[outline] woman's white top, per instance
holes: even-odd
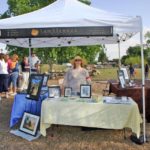
[[[7,62],[4,61],[4,59],[2,60],[0,60],[0,74],[8,74],[8,66]]]
[[[64,79],[64,86],[67,87],[71,87],[73,92],[80,92],[80,85],[83,84],[87,84],[87,79],[89,76],[89,74],[87,70],[83,68],[79,69],[72,69],[68,70],[68,71],[65,76]]]

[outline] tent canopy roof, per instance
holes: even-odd
[[[30,13],[25,14],[18,16],[0,20],[0,32],[4,29],[26,29],[49,28],[58,28],[63,27],[67,28],[72,27],[104,27],[113,26],[113,36],[80,36],[72,37],[74,36],[52,37],[37,37],[31,38],[31,47],[49,47],[68,46],[85,45],[110,44],[117,43],[118,39],[118,35],[126,40],[135,34],[140,31],[140,17],[135,17],[127,16],[120,14],[109,12],[91,7],[76,0],[57,0],[57,1],[48,6]],[[23,47],[29,47],[29,41],[28,37],[24,38],[21,37],[12,39],[7,38],[7,39],[0,37],[0,41],[7,44],[12,45]]]

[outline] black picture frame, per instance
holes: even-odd
[[[72,95],[72,88],[70,87],[65,87],[64,90],[64,97],[71,97]]]
[[[36,115],[31,114],[26,112],[25,111],[20,125],[20,126],[19,130],[28,134],[33,135],[31,136],[36,136],[39,125],[40,117]]]
[[[61,95],[61,91],[60,86],[56,85],[52,86],[49,86],[48,89],[48,97],[51,98],[59,98]]]
[[[83,84],[81,84],[80,87],[80,98],[91,98],[91,85]]]
[[[46,87],[48,82],[49,76],[50,75],[44,74],[43,75],[43,80],[42,87]]]
[[[27,95],[26,98],[27,98],[38,101],[40,94],[43,82],[44,75],[42,74],[31,74],[29,79],[29,83],[27,91]]]

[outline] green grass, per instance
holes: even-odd
[[[118,79],[117,74],[117,72],[118,68],[104,68],[100,69],[97,69],[97,72],[100,72],[96,75],[92,76],[92,80],[99,80],[104,81],[112,79],[112,80],[116,80]],[[56,72],[62,72],[66,70],[66,68],[64,66],[60,65],[58,65],[54,64],[53,67],[53,71]],[[140,68],[136,68],[135,71],[136,72],[135,75],[135,79],[141,79],[141,70]],[[50,67],[46,64],[42,64],[44,65],[41,65],[41,73],[48,72],[49,68]],[[149,77],[150,79],[150,74]]]
[[[94,75],[92,78],[92,80],[106,80],[113,79],[117,79],[117,68],[111,68],[107,69],[109,68],[106,68],[102,69],[97,69],[99,73],[100,71],[100,74]]]
[[[102,69],[97,69],[99,73],[100,71],[100,73],[101,74],[95,75],[91,78],[94,80],[108,80],[112,79],[117,80],[118,79],[117,74],[117,72],[118,68],[104,68]],[[140,68],[136,68],[135,71],[135,79],[141,79],[141,69]],[[149,77],[150,79],[150,74]]]

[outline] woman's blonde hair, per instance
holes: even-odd
[[[12,59],[12,60],[17,61],[19,60],[19,58],[17,54],[13,54]]]
[[[86,66],[86,62],[87,63],[85,59],[84,59],[79,56],[75,56],[74,59],[73,58],[70,62],[73,66],[73,68],[76,68],[75,61],[77,60],[81,60],[81,66],[82,68],[85,64]]]

